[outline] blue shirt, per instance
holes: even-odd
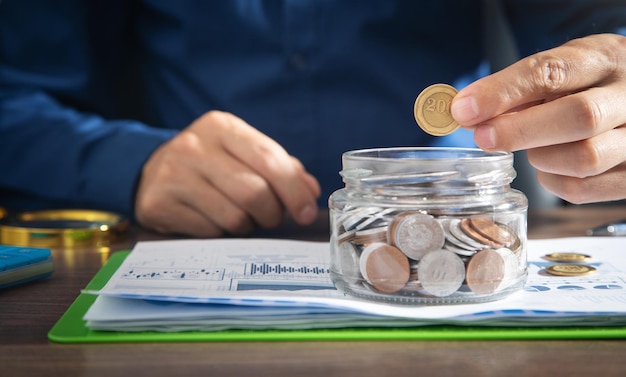
[[[439,139],[427,135],[416,126],[411,106],[420,90],[433,83],[448,83],[460,88],[488,71],[483,54],[481,1],[389,1],[287,0],[282,1],[126,0],[4,0],[0,2],[0,205],[12,210],[59,207],[85,207],[113,210],[132,216],[135,187],[143,164],[154,150],[202,114],[214,109],[232,112],[278,142],[320,180],[323,190],[320,202],[325,203],[329,194],[340,186],[341,153],[352,149],[395,146],[473,146],[472,135],[464,130]],[[561,44],[569,39],[591,33],[624,31],[626,11],[622,1],[536,1],[509,1],[505,5],[521,56]]]

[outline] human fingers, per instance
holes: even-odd
[[[626,161],[626,127],[619,127],[600,135],[580,141],[537,148],[527,150],[527,156],[529,163],[539,171],[546,173],[579,178],[583,179],[589,177],[600,175]]]
[[[305,168],[299,160],[293,156],[291,156],[293,162],[296,166],[300,173],[301,177],[307,185],[311,193],[317,198],[321,195],[321,188],[316,178],[312,175],[307,172]]]
[[[537,178],[539,183],[549,191],[571,203],[580,204],[607,201],[621,200],[626,198],[626,163],[622,163],[602,174],[584,178],[547,173],[541,171],[537,171]]]
[[[215,151],[209,156],[198,163],[202,175],[210,186],[219,192],[227,201],[232,203],[258,225],[264,228],[270,228],[278,225],[283,218],[284,212],[283,205],[267,181],[248,166],[226,151]],[[219,127],[213,127],[216,134],[220,134]],[[198,203],[201,207],[204,203]]]
[[[226,113],[217,113],[213,116],[223,117],[221,124],[228,129],[221,134],[230,136],[221,138],[221,142],[225,150],[227,151],[243,164],[250,167],[254,172],[264,179],[295,220],[302,224],[309,224],[316,218],[318,210],[316,200],[319,195],[319,189],[314,178],[306,172],[300,163],[294,163],[294,159],[276,142],[252,127],[239,118]]]
[[[486,150],[504,150],[513,151],[574,142],[587,139],[607,132],[626,123],[626,83],[613,83],[603,87],[595,87],[572,94],[564,96],[548,102],[498,116],[484,122],[474,128],[474,139],[477,145]]]
[[[463,126],[473,126],[527,104],[569,94],[610,81],[624,79],[624,63],[626,59],[626,38],[618,35],[604,34],[573,40],[559,47],[532,55],[500,71],[474,82],[461,90],[453,99],[451,110],[453,117]]]
[[[135,215],[139,223],[144,227],[168,234],[183,234],[198,237],[218,237],[223,235],[226,229],[231,233],[245,233],[251,231],[253,227],[252,221],[238,208],[211,186],[206,184],[198,174],[190,173],[194,169],[184,153],[177,153],[181,138],[176,138],[159,148],[153,154],[144,166],[135,197]],[[184,133],[182,139],[188,138]]]

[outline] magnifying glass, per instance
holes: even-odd
[[[58,247],[73,247],[106,246],[118,239],[127,231],[129,222],[124,216],[111,212],[81,209],[61,209],[57,210],[49,210],[24,212],[13,215],[0,214],[0,243],[18,246],[41,247],[49,248]]]

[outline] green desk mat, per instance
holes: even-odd
[[[251,341],[326,341],[337,340],[341,341],[376,340],[492,340],[515,339],[603,339],[626,338],[626,327],[496,327],[446,326],[426,326],[410,328],[353,328],[297,330],[230,330],[211,332],[177,332],[173,333],[153,332],[118,332],[92,331],[85,326],[83,316],[95,300],[96,296],[81,293],[48,333],[48,339],[54,342],[65,343],[153,342],[186,342]],[[102,288],[128,255],[130,251],[123,251],[112,254],[109,260],[86,287],[95,290]]]

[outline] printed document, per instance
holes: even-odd
[[[528,241],[528,280],[523,290],[503,299],[486,303],[430,306],[420,305],[398,305],[366,301],[348,296],[335,289],[329,275],[330,248],[328,242],[316,242],[272,239],[231,239],[159,241],[139,242],[102,290],[88,292],[99,296],[84,317],[89,328],[100,330],[131,331],[215,331],[227,329],[293,329],[347,327],[419,326],[439,324],[486,326],[626,326],[626,237],[579,237]],[[553,276],[545,273],[545,268],[555,263],[542,258],[546,253],[571,252],[592,255],[592,260],[586,263],[598,269],[594,275],[574,277]]]

